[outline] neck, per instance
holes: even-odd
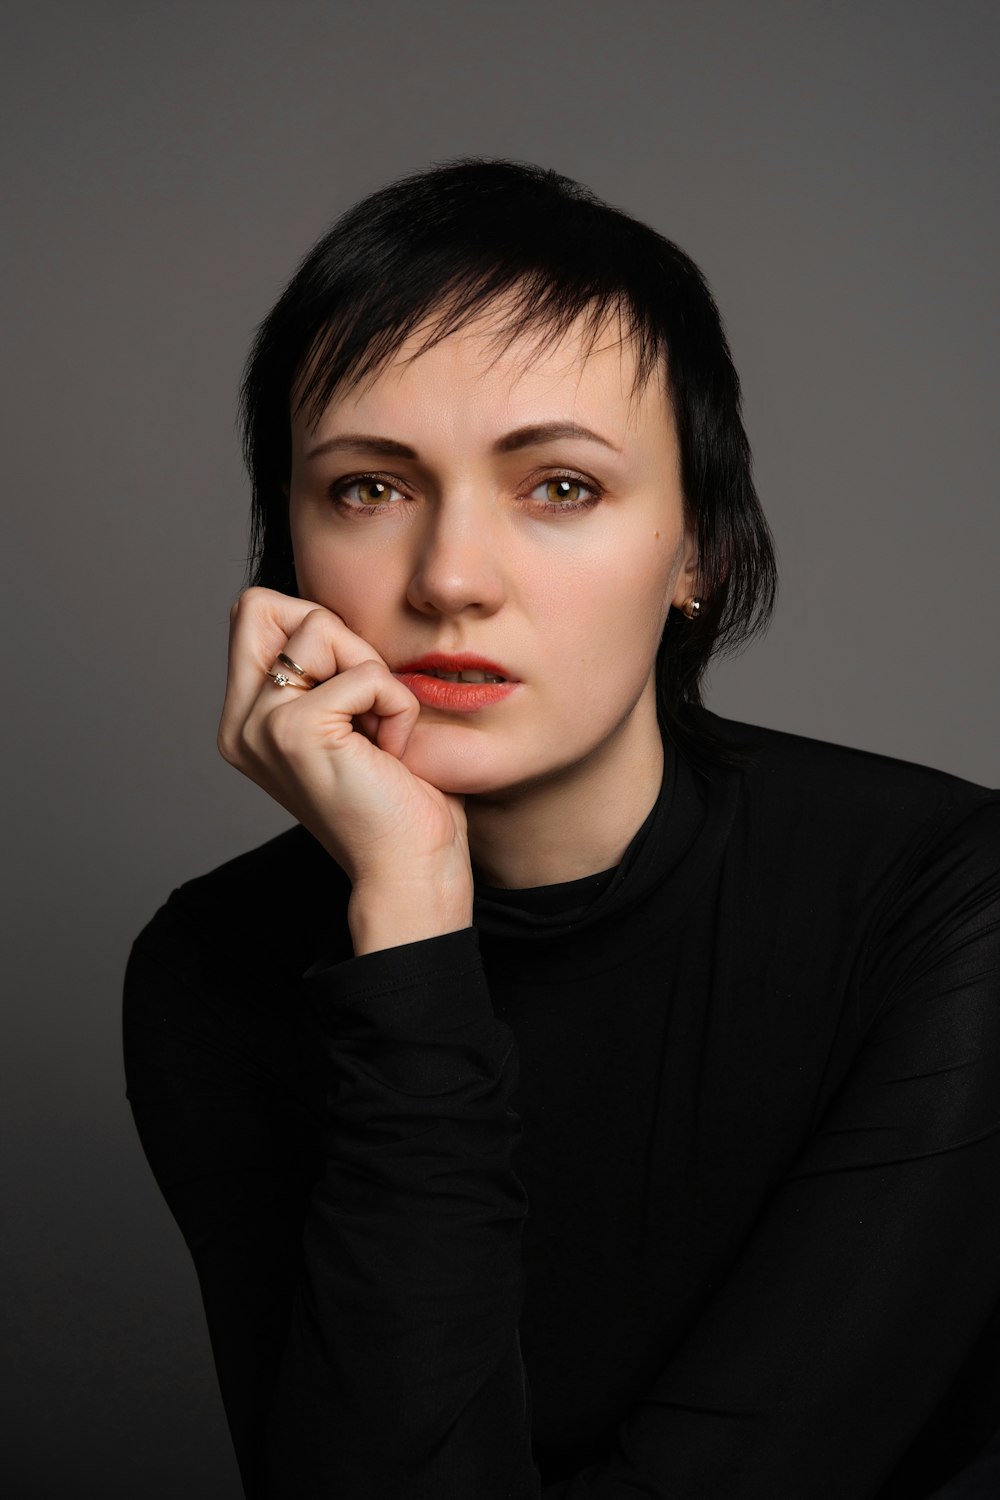
[[[566,882],[615,867],[656,802],[662,781],[664,761],[663,746],[653,708],[651,723],[648,711],[632,716],[589,757],[544,779],[515,789],[501,798],[468,797],[465,806],[473,867],[486,884],[501,888],[520,889]]]

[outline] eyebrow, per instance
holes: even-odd
[[[493,452],[503,454],[562,438],[576,438],[596,442],[619,454],[621,450],[605,438],[585,427],[571,422],[554,421],[545,423],[522,426],[500,437],[493,445]],[[385,456],[418,459],[419,455],[413,448],[394,439],[368,434],[343,434],[329,439],[308,451],[305,457],[310,460],[322,454],[342,450],[364,450]]]

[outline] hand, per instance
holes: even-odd
[[[364,927],[370,949],[374,924],[381,934],[373,946],[388,946],[387,927],[405,934],[396,943],[434,934],[413,929],[455,930],[471,923],[472,880],[463,797],[442,792],[406,769],[400,761],[420,711],[419,701],[391,672],[386,662],[334,612],[313,603],[256,586],[242,593],[231,610],[228,679],[217,744],[224,759],[260,786],[309,830],[344,870],[352,882],[351,928]],[[279,689],[267,675],[282,650],[319,682],[312,690]]]

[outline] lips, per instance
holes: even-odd
[[[416,659],[411,660],[393,669],[396,676],[422,673],[451,674],[467,671],[482,672],[489,676],[502,678],[507,682],[517,682],[517,678],[504,666],[475,653],[428,653]]]
[[[396,667],[393,674],[408,687],[423,705],[449,712],[467,713],[474,712],[500,702],[516,691],[520,681],[503,665],[473,653],[448,654],[430,653]],[[501,678],[501,681],[453,681],[434,674],[456,674],[464,671],[482,673],[486,677]]]

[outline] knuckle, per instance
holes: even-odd
[[[375,684],[383,684],[387,681],[395,682],[386,664],[380,660],[374,659],[367,659],[363,665],[371,681]]]
[[[332,620],[340,620],[338,616],[332,611],[322,606],[317,605],[308,611],[303,618],[300,628],[310,625],[314,626],[327,623]]]
[[[288,705],[284,710],[278,709],[269,713],[262,723],[261,731],[270,751],[285,760],[293,759],[299,746],[300,737],[296,726],[291,725]]]
[[[219,728],[216,741],[218,752],[223,759],[230,765],[236,765],[238,756],[238,747],[232,732],[229,728]]]
[[[251,613],[263,607],[273,597],[275,592],[259,585],[251,585],[238,594],[231,607],[230,618],[234,621],[239,615]]]
[[[241,613],[245,613],[252,605],[254,601],[253,597],[258,591],[251,587],[240,592],[236,597],[230,609],[230,620],[235,620]]]
[[[235,725],[224,719],[220,724],[217,734],[217,746],[219,753],[226,762],[238,768],[244,764],[247,758],[248,743],[245,731],[245,725]]]

